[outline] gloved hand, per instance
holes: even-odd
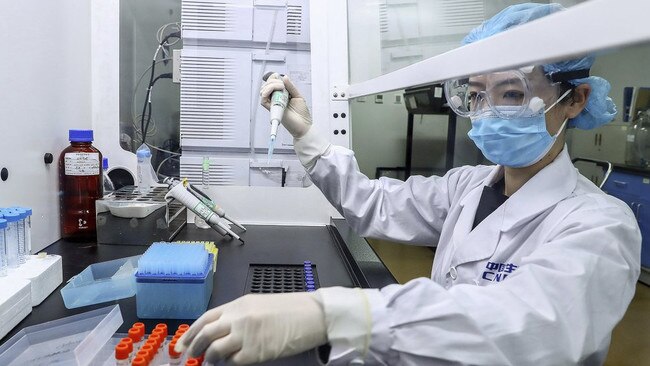
[[[281,77],[278,73],[273,73],[262,86],[260,92],[262,106],[269,110],[271,105],[271,94],[275,91],[287,90],[290,98],[285,111],[282,123],[289,132],[295,138],[300,138],[305,135],[312,125],[312,119],[305,100],[299,91],[286,75]]]
[[[277,74],[272,74],[262,86],[260,91],[261,101],[261,105],[270,111],[271,101],[271,96],[274,91],[287,90],[289,94],[289,101],[283,117],[282,124],[294,138],[294,149],[303,166],[309,170],[315,163],[317,159],[329,149],[330,145],[329,141],[318,134],[312,126],[312,119],[306,103],[299,91],[286,75],[281,77]]]
[[[176,351],[183,352],[186,348],[190,357],[197,357],[204,353],[206,362],[215,363],[223,358],[235,364],[242,365],[256,363],[296,354],[314,348],[327,342],[325,317],[322,306],[315,293],[286,293],[288,294],[247,295],[209,311],[199,318],[177,342]]]

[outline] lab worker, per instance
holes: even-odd
[[[268,109],[271,92],[286,88],[292,97],[282,123],[294,137],[295,151],[314,182],[360,235],[415,244],[438,244],[431,277],[378,289],[323,288],[313,293],[248,295],[204,313],[180,340],[177,347],[212,362],[223,359],[236,364],[249,364],[291,355],[328,344],[325,361],[332,365],[568,365],[572,364],[599,365],[605,361],[613,328],[621,319],[632,298],[640,269],[641,236],[634,215],[624,203],[606,194],[578,173],[572,164],[565,143],[566,128],[592,129],[613,120],[616,110],[608,94],[610,86],[604,79],[588,74],[594,58],[588,57],[447,81],[445,88],[449,105],[459,115],[470,118],[472,125],[469,135],[486,157],[498,165],[454,168],[442,177],[410,177],[406,182],[385,178],[373,181],[360,173],[352,150],[332,145],[316,132],[303,97],[288,78],[270,80],[261,88],[263,103]],[[562,9],[558,4],[525,4],[510,6],[472,31],[463,41],[468,44]]]

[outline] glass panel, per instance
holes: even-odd
[[[152,61],[155,52],[162,39],[169,34],[179,30],[181,11],[181,0],[120,0],[120,144],[126,150],[135,152],[142,143],[142,114],[150,76]],[[180,89],[179,84],[172,83],[171,79],[166,78],[157,80],[152,90],[151,107],[151,119],[147,132],[146,142],[152,146],[152,164],[155,170],[160,168],[160,174],[178,176],[179,166],[178,160],[160,149],[179,152]],[[172,50],[182,48],[182,42],[177,39],[170,39],[167,46],[160,50],[154,70],[154,77],[172,72]],[[145,124],[149,114],[145,113]]]
[[[348,25],[350,70],[350,83],[357,83],[371,79],[445,52],[458,47],[468,32],[509,5],[526,2],[515,0],[350,0],[348,4]],[[583,0],[568,0],[566,1],[555,1],[567,7],[574,5]],[[541,3],[549,3],[549,1],[535,1]]]
[[[650,172],[650,68],[646,67],[646,61],[650,56],[650,43],[600,53],[596,55],[595,61],[590,70],[590,75],[603,78],[612,85],[608,93],[618,111],[611,122],[590,130],[571,128],[566,131],[566,141],[570,157],[612,162],[615,170],[623,166],[630,166]],[[390,92],[351,99],[350,104],[352,146],[361,171],[370,177],[381,176],[403,179],[406,161],[408,111],[406,107],[413,99],[417,106],[427,105],[426,94],[413,94],[411,89],[404,96],[404,91]],[[432,115],[415,114],[411,164],[413,175],[440,175],[446,173],[445,160],[447,142],[448,116],[444,114]],[[484,158],[467,134],[472,127],[470,118],[457,117],[453,167],[465,165],[493,164]],[[583,161],[575,164],[583,175],[598,185],[603,184],[604,172],[601,165]],[[566,103],[556,105],[553,110],[569,107],[569,99]],[[549,121],[554,112],[548,112],[545,119]],[[590,97],[596,98],[598,94],[592,90]],[[557,94],[563,93],[561,89],[553,92]],[[546,106],[553,102],[544,100]],[[645,184],[650,185],[650,179]]]

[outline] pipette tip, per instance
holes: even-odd
[[[272,135],[269,141],[269,145],[267,157],[267,164],[270,164],[270,161],[273,154],[274,149],[274,145],[275,137],[273,136]]]

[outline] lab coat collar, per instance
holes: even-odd
[[[491,173],[484,179],[483,184],[474,188],[460,203],[463,208],[462,212],[454,229],[453,239],[455,248],[451,265],[454,266],[487,258],[495,252],[502,233],[514,228],[521,224],[570,195],[575,189],[577,182],[577,173],[572,164],[565,145],[565,148],[552,163],[544,168],[534,176],[502,205],[485,219],[476,228],[472,229],[474,219],[483,190],[483,186],[495,184],[504,174],[503,166],[495,166]]]
[[[505,214],[501,230],[504,232],[516,227],[520,224],[527,221],[536,215],[571,195],[577,185],[578,174],[570,158],[566,145],[554,161],[545,167],[535,175],[527,182],[504,203],[505,207]]]
[[[573,192],[577,183],[577,174],[565,147],[556,159],[537,173],[502,205],[482,221],[476,228],[472,229],[477,208],[480,201],[484,186],[493,184],[503,177],[504,171],[503,166],[495,166],[488,176],[484,179],[482,184],[471,190],[460,202],[463,209],[454,228],[453,238],[455,250],[450,264],[454,266],[487,258],[493,254],[497,247],[502,233],[514,228],[567,197]]]

